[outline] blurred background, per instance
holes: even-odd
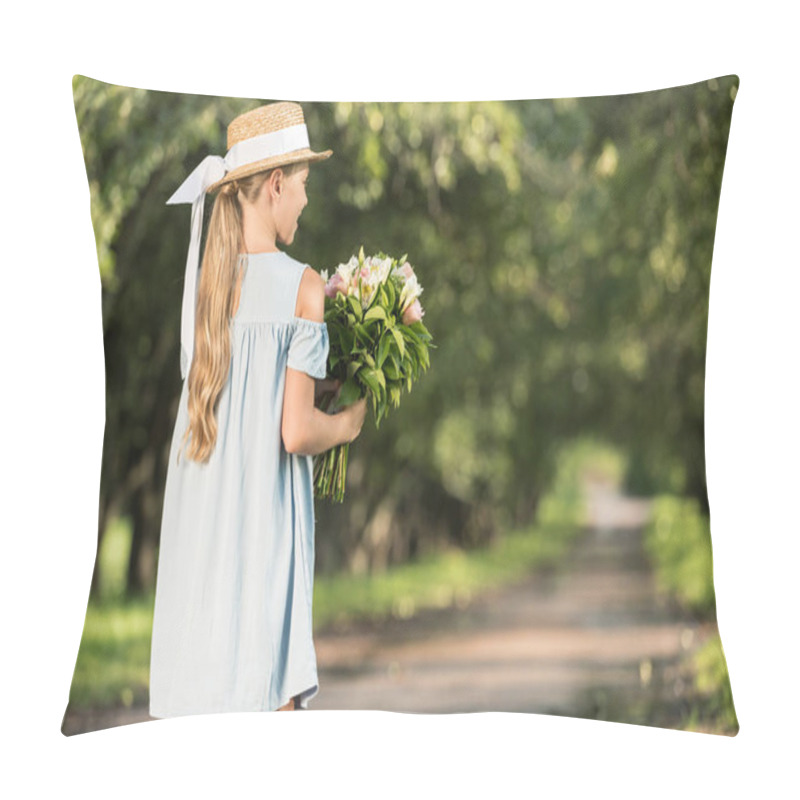
[[[732,77],[632,96],[475,103],[303,103],[313,149],[333,148],[334,156],[311,170],[306,207],[290,255],[329,272],[359,250],[408,256],[424,288],[425,323],[434,338],[430,369],[377,430],[368,423],[350,453],[347,500],[340,506],[317,500],[315,626],[321,688],[311,708],[377,708],[423,712],[499,710],[560,714],[735,735],[738,729],[716,618],[705,472],[703,419],[707,320],[713,242],[730,120],[739,79]],[[68,734],[147,719],[150,637],[164,482],[181,383],[179,365],[180,312],[190,209],[164,203],[205,154],[226,154],[226,125],[237,115],[276,98],[247,100],[129,89],[75,76],[75,105],[90,189],[102,289],[106,383],[106,421],[99,503],[98,557],[63,731]]]

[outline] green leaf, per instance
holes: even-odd
[[[382,394],[381,390],[385,388],[386,384],[384,374],[379,370],[365,368],[358,373],[358,377],[366,384],[370,387],[370,390],[377,394]]]
[[[405,343],[404,339],[402,335],[398,330],[399,329],[393,327],[391,330],[399,349],[401,357],[404,358],[406,351]]]
[[[411,326],[403,325],[399,327],[405,338],[411,342],[421,344],[421,341],[415,332],[411,328]]]
[[[348,304],[352,312],[356,319],[360,322],[363,317],[363,310],[359,301],[353,296],[351,294],[348,298]]]
[[[384,309],[379,305],[375,305],[365,314],[364,319],[365,321],[377,319],[382,320],[386,320],[386,313]]]
[[[420,320],[411,324],[407,327],[414,332],[421,340],[425,341],[429,341],[433,338],[425,326]]]
[[[360,380],[369,387],[370,391],[376,394],[379,392],[379,383],[374,370],[364,369],[357,374]]]
[[[386,376],[391,380],[399,380],[401,376],[398,368],[396,363],[393,358],[389,358],[383,366],[383,370]]]
[[[340,342],[340,348],[342,353],[346,354],[351,352],[354,345],[355,338],[352,329],[342,328],[339,338]]]
[[[385,361],[390,352],[393,338],[390,334],[384,332],[380,339],[378,348],[377,361],[377,367],[382,368]]]
[[[397,297],[395,286],[393,281],[389,280],[384,286],[387,297],[387,302],[386,304],[390,309],[394,307]]]
[[[358,400],[362,395],[362,390],[358,383],[350,377],[342,386],[340,392],[338,402],[339,406],[345,406],[350,405]]]

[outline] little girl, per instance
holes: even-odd
[[[294,103],[271,103],[235,118],[228,128],[228,155],[206,157],[168,202],[192,202],[192,236],[187,263],[181,329],[183,385],[172,442],[165,491],[156,586],[150,672],[150,715],[156,718],[217,712],[304,709],[319,690],[312,634],[312,603],[314,567],[313,455],[358,437],[366,412],[365,398],[331,416],[314,407],[321,393],[337,388],[325,379],[329,342],[324,320],[324,284],[320,275],[276,248],[291,245],[305,204],[309,164],[331,156],[310,150],[302,109]],[[199,281],[195,292],[205,192],[216,192]]]

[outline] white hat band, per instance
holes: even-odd
[[[243,140],[234,145],[227,153],[224,160],[228,171],[253,163],[306,148],[310,147],[306,124],[296,125]]]

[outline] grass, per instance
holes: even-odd
[[[684,727],[688,730],[706,730],[710,728],[714,731],[728,735],[736,735],[740,729],[735,710],[727,665],[719,634],[714,634],[692,656],[689,663],[689,670],[693,674],[694,695],[691,713]]]
[[[474,595],[484,590],[519,580],[536,567],[556,563],[566,551],[575,529],[551,526],[507,534],[493,546],[469,552],[454,549],[420,561],[392,568],[383,574],[372,576],[356,576],[340,575],[316,578],[314,594],[314,614],[315,628],[355,619],[382,619],[390,616],[408,618],[421,608],[464,607]]]
[[[98,602],[89,602],[81,643],[70,693],[69,706],[78,708],[126,706],[145,703],[148,695],[150,650],[152,625],[153,597],[152,592],[148,597],[126,600],[120,597]]]
[[[662,494],[654,500],[651,520],[645,531],[645,546],[655,572],[657,584],[662,591],[677,599],[682,606],[709,620],[717,618],[713,580],[713,562],[709,519],[701,513],[696,499]],[[683,726],[686,730],[706,730],[710,727],[719,732],[734,735],[740,730],[733,703],[730,680],[720,637],[717,632],[687,658],[686,669],[693,681],[693,698],[692,707]]]

